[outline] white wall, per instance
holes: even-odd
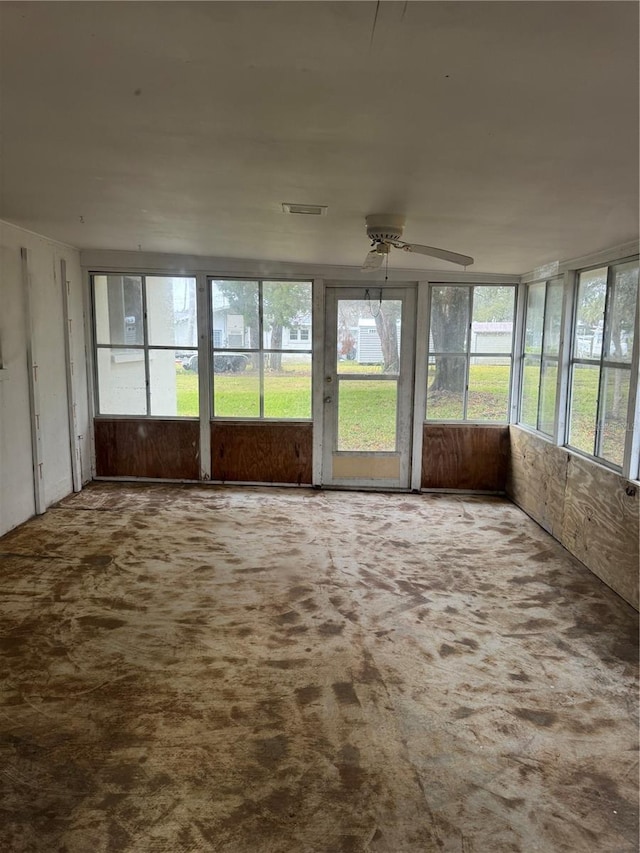
[[[69,432],[63,313],[63,297],[60,262],[65,259],[67,278],[70,282],[69,311],[72,322],[74,377],[76,403],[77,431],[79,435],[82,481],[91,479],[88,402],[83,311],[83,286],[78,251],[0,221],[0,345],[5,369],[0,374],[0,535],[28,519],[35,511],[27,357],[28,335],[20,251],[23,246],[28,250],[34,354],[38,364],[37,379],[40,414],[42,477],[45,505],[49,506],[72,491],[71,446]]]

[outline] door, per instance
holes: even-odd
[[[415,322],[415,288],[371,286],[353,287],[328,286],[325,295],[325,332],[326,336],[323,397],[323,451],[322,484],[329,486],[409,489],[410,477]]]

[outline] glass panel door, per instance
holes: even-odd
[[[328,287],[326,293],[326,324],[327,338],[325,356],[323,485],[409,488],[410,473],[413,348],[413,328],[408,327],[415,322],[415,294],[413,288],[371,287],[354,288]]]

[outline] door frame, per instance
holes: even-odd
[[[414,414],[417,316],[418,312],[418,289],[416,281],[394,282],[367,281],[361,283],[330,281],[323,283],[321,305],[319,296],[314,321],[322,310],[322,324],[313,322],[322,338],[321,346],[315,351],[322,354],[314,390],[314,432],[320,433],[314,449],[314,484],[324,488],[410,491],[416,478],[412,476],[414,433]],[[402,299],[400,367],[397,383],[398,393],[397,451],[343,451],[338,458],[399,459],[399,477],[333,477],[334,446],[337,435],[337,335],[335,327],[338,299],[363,299],[367,290],[371,292],[372,302],[378,298],[382,290],[382,299]],[[325,397],[331,397],[325,404]]]

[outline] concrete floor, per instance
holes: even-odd
[[[223,851],[227,853],[392,853],[538,851],[636,851],[638,834],[637,614],[508,501],[496,498],[365,494],[276,489],[180,487],[96,484],[0,539],[0,850],[80,853],[108,851]]]

